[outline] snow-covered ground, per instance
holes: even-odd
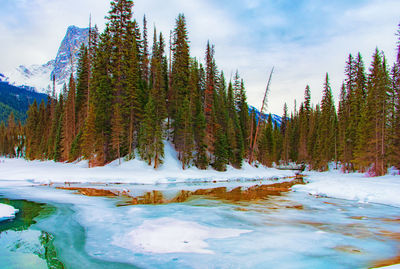
[[[62,163],[51,161],[28,161],[24,159],[17,159],[0,158],[0,180],[32,180],[37,183],[62,182],[104,182],[137,183],[148,184],[182,182],[193,181],[222,181],[254,179],[280,178],[294,175],[293,171],[285,171],[263,167],[255,168],[244,162],[242,169],[237,169],[230,167],[224,172],[219,172],[212,169],[206,170],[200,170],[194,167],[183,170],[179,161],[176,156],[176,152],[170,144],[166,142],[164,164],[156,170],[149,166],[138,158],[128,161],[121,160],[121,166],[117,160],[103,167],[88,168],[88,161],[83,161],[76,163]]]
[[[379,177],[368,177],[364,174],[356,173],[345,174],[337,170],[333,170],[328,172],[306,172],[308,184],[304,185],[297,185],[292,188],[296,191],[306,192],[313,195],[324,196],[335,198],[359,201],[363,203],[376,203],[400,207],[400,175],[387,175]]]
[[[15,214],[18,213],[19,210],[9,205],[4,204],[0,203],[0,222],[5,220],[15,218]]]

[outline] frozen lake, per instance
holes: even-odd
[[[131,198],[120,196],[110,198],[85,196],[73,190],[62,190],[54,187],[33,185],[29,182],[20,182],[0,184],[0,203],[10,204],[19,210],[15,219],[0,223],[0,268],[194,268],[368,268],[380,262],[397,256],[400,246],[399,237],[400,208],[377,204],[311,196],[302,192],[269,191],[268,187],[253,187],[258,184],[268,185],[276,182],[241,181],[237,182],[144,185],[118,184],[78,184],[63,187],[104,189],[137,197],[135,206]],[[154,203],[143,204],[147,198]]]

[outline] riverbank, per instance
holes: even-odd
[[[176,152],[170,144],[166,143],[164,163],[156,170],[154,168],[138,158],[128,161],[121,160],[121,164],[116,160],[102,167],[88,168],[88,162],[84,161],[69,163],[63,163],[51,161],[30,161],[20,158],[8,159],[10,158],[0,158],[0,180],[30,180],[36,183],[49,183],[56,182],[60,183],[69,182],[78,182],[83,183],[88,182],[119,183],[158,184],[163,183],[186,182],[204,182],[221,181],[244,180],[255,180],[290,177],[295,175],[293,171],[284,171],[260,166],[258,168],[250,166],[247,162],[243,162],[243,168],[238,169],[228,166],[226,172],[219,172],[210,168],[207,170],[201,170],[193,167],[183,170],[180,162],[176,156]]]
[[[306,192],[312,195],[342,199],[357,201],[361,203],[375,203],[388,205],[396,207],[400,207],[400,175],[387,175],[379,177],[368,177],[364,174],[360,173],[350,173],[346,174],[337,170],[333,170],[328,172],[304,172],[309,184],[303,185],[297,185],[293,187],[293,190],[301,192]]]

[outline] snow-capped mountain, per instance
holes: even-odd
[[[87,46],[89,37],[89,28],[81,28],[74,26],[69,26],[55,58],[44,64],[40,65],[32,65],[27,67],[22,65],[19,66],[10,72],[3,74],[6,76],[2,80],[16,86],[22,86],[34,88],[36,91],[50,94],[53,86],[52,79],[53,75],[56,80],[56,95],[62,90],[64,83],[68,83],[71,72],[76,73],[77,67],[79,50],[83,42]]]
[[[256,116],[256,121],[261,115],[261,119],[265,121],[269,119],[268,118],[269,115],[262,113],[256,108],[253,106],[249,106],[249,113],[254,112]],[[280,126],[282,121],[282,117],[278,115],[274,114],[271,114],[272,120],[273,123],[277,123],[278,126]]]

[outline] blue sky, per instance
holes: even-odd
[[[245,81],[249,104],[259,107],[270,69],[275,65],[275,73],[272,80],[269,106],[271,112],[281,114],[284,101],[293,109],[295,98],[298,105],[303,99],[304,88],[308,83],[311,87],[313,103],[320,102],[325,71],[329,73],[336,102],[342,80],[345,61],[349,53],[356,54],[359,50],[363,55],[366,66],[369,67],[372,53],[376,47],[384,51],[390,64],[394,61],[397,25],[400,21],[400,0],[333,0],[199,0],[136,0],[134,10],[135,18],[141,21],[145,13],[148,19],[150,31],[154,25],[166,35],[173,29],[177,14],[183,12],[187,19],[191,49],[191,54],[203,60],[205,47],[208,39],[215,45],[217,64],[228,79],[237,69]],[[0,0],[0,72],[5,72],[19,65],[42,64],[55,57],[59,45],[69,25],[87,26],[89,13],[102,30],[104,23],[104,18],[109,8],[109,0]]]

